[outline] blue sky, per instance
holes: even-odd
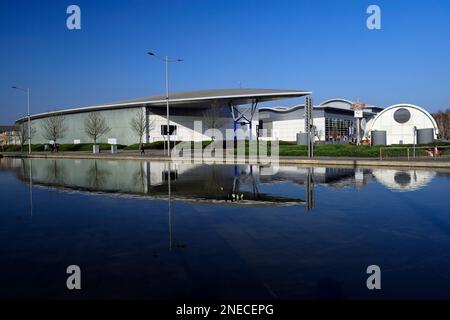
[[[26,98],[21,92],[10,89],[11,85],[28,86],[32,89],[31,104],[34,113],[164,93],[164,71],[162,63],[144,54],[149,50],[185,59],[183,63],[170,66],[171,91],[182,91],[217,88],[238,88],[241,81],[243,87],[257,88],[305,89],[312,90],[315,103],[329,98],[342,97],[385,106],[403,102],[417,104],[431,111],[450,107],[450,40],[450,0],[415,1],[411,0],[368,1],[356,0],[334,1],[189,0],[169,1],[109,1],[1,0],[0,8],[0,124],[8,124],[26,113]],[[382,30],[375,31],[366,29],[366,8],[371,4],[380,5],[382,12]],[[66,27],[66,8],[72,3],[81,7],[82,30],[69,31]]]

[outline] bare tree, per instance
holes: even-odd
[[[54,148],[55,146],[56,148],[57,140],[64,138],[66,133],[65,118],[62,114],[56,114],[52,116],[42,120],[42,129],[43,133],[42,134],[45,139],[53,141]]]
[[[450,109],[448,109],[444,111],[438,111],[437,113],[433,114],[433,116],[438,126],[439,131],[440,135],[443,139],[450,139]]]
[[[23,150],[23,148],[29,139],[32,139],[36,131],[35,128],[34,128],[31,126],[30,134],[31,132],[31,137],[29,137],[28,123],[24,122],[23,122],[18,126],[17,137],[18,137],[21,148],[21,153]]]
[[[5,133],[0,133],[0,144],[2,152],[4,148],[4,146],[8,144],[8,135]]]
[[[138,110],[135,115],[130,121],[130,126],[133,131],[139,139],[139,146],[140,150],[142,148],[143,138],[144,134],[148,131],[153,128],[153,121],[147,121],[147,118],[145,114],[142,110]]]
[[[222,128],[225,123],[225,119],[221,116],[221,109],[218,105],[217,102],[213,102],[210,108],[209,108],[203,112],[203,121],[205,125],[208,129],[218,129]]]
[[[103,135],[107,133],[111,130],[109,126],[107,124],[105,119],[97,112],[92,112],[87,115],[87,116],[84,123],[84,129],[87,135],[93,140],[95,146],[97,142],[98,138]]]

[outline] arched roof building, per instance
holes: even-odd
[[[59,139],[58,143],[87,143],[93,141],[85,132],[85,121],[91,112],[98,112],[110,128],[109,132],[99,138],[98,142],[106,142],[110,139],[115,140],[119,144],[127,145],[139,142],[139,138],[130,126],[130,122],[139,115],[143,115],[147,124],[147,130],[142,138],[143,143],[167,140],[167,130],[172,141],[208,140],[212,137],[205,133],[207,128],[206,121],[201,133],[194,126],[195,122],[205,120],[206,110],[215,108],[219,111],[213,116],[220,119],[223,124],[221,128],[217,128],[225,138],[227,129],[233,132],[233,126],[239,124],[242,130],[250,137],[256,137],[256,120],[253,116],[259,104],[280,100],[297,98],[312,94],[308,91],[297,90],[258,89],[214,89],[170,94],[170,127],[167,128],[166,96],[154,96],[90,106],[79,108],[70,108],[31,115],[31,124],[35,132],[32,138],[32,144],[51,143],[45,132],[45,121],[55,116],[64,116],[64,136]],[[18,125],[27,122],[27,117],[23,117],[17,120]]]
[[[410,104],[396,104],[385,109],[376,115],[373,119],[368,122],[366,133],[370,136],[372,131],[386,131],[386,145],[397,144],[413,144],[415,141],[415,130],[432,129],[433,131],[433,139],[437,139],[438,129],[435,119],[426,110],[418,106]]]

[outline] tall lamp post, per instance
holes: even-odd
[[[11,88],[16,89],[27,93],[27,109],[28,127],[28,153],[31,154],[31,128],[30,109],[30,89],[28,88],[23,88],[15,86],[14,86]]]
[[[171,153],[170,146],[170,129],[169,108],[169,85],[168,70],[168,66],[169,62],[181,62],[184,60],[180,59],[176,59],[170,58],[167,56],[164,57],[160,56],[153,52],[147,52],[148,55],[153,56],[159,59],[160,60],[165,62],[165,67],[166,89],[166,101],[167,123],[167,131],[166,129],[167,137],[167,143],[168,145],[167,150],[167,154],[170,158]]]

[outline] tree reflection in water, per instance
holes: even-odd
[[[46,182],[50,185],[56,186],[65,184],[65,169],[58,160],[54,159],[52,160],[47,160],[48,162],[45,170],[46,176]]]
[[[107,179],[111,172],[105,168],[101,169],[100,167],[99,169],[98,161],[96,160],[95,159],[87,172],[87,178],[88,184],[91,189],[98,190],[102,189],[106,185]]]

